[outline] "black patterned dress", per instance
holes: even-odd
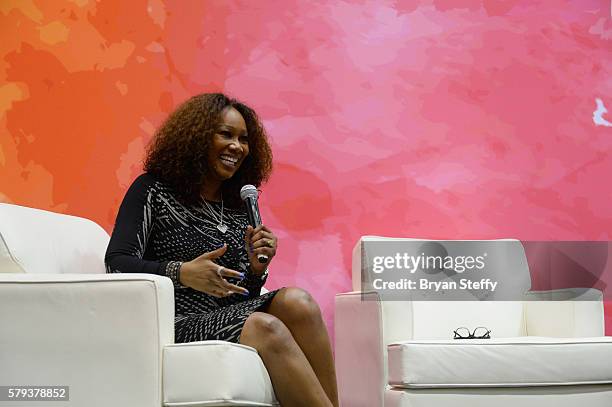
[[[229,278],[229,282],[245,287],[250,295],[234,294],[220,299],[181,285],[175,281],[175,339],[176,343],[206,340],[223,340],[237,343],[247,317],[270,302],[278,290],[259,295],[267,276],[262,278],[250,271],[249,262],[244,245],[244,236],[248,220],[245,211],[224,207],[223,222],[229,228],[222,234],[217,228],[222,203],[208,201],[199,205],[186,207],[175,198],[170,187],[146,172],[139,176],[129,188],[120,207],[105,258],[107,273],[147,273],[166,275],[177,261],[187,262],[226,243],[228,247],[224,255],[214,261],[218,264],[246,274],[243,281]]]

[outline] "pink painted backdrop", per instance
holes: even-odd
[[[319,301],[329,325],[333,326],[333,294],[350,290],[350,261],[353,244],[364,234],[437,238],[514,238],[552,240],[609,240],[612,229],[611,149],[612,143],[612,110],[612,24],[609,0],[316,1],[191,1],[133,0],[73,1],[5,0],[0,3],[0,200],[92,218],[110,232],[120,202],[128,185],[140,172],[144,146],[167,113],[193,93],[224,91],[253,105],[264,120],[272,139],[276,169],[261,198],[264,220],[280,236],[280,251],[274,262],[269,287],[296,285],[309,289]],[[612,333],[612,307],[608,307],[607,331]]]

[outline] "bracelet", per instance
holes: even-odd
[[[184,262],[176,261],[171,261],[167,264],[165,273],[167,277],[169,277],[172,281],[175,287],[184,287],[180,282],[180,269],[183,263]]]
[[[259,275],[253,272],[253,271],[250,264],[247,265],[251,275],[256,276],[262,281],[265,281],[269,273],[269,271],[268,267],[260,274]]]

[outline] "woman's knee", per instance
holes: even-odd
[[[280,350],[287,347],[293,339],[290,332],[283,322],[273,315],[261,312],[253,312],[247,319],[244,325],[241,336],[241,343],[254,347],[259,351],[267,349]]]
[[[273,302],[273,314],[279,316],[280,319],[287,322],[322,321],[320,308],[315,300],[307,291],[300,288],[292,287],[282,288],[275,296]]]

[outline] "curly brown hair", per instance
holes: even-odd
[[[272,154],[265,129],[255,111],[242,102],[220,93],[208,93],[194,96],[182,104],[166,119],[149,144],[144,162],[144,170],[169,185],[174,191],[178,199],[184,204],[193,205],[199,201],[201,189],[205,182],[210,169],[206,159],[211,140],[220,121],[222,111],[230,106],[236,109],[244,118],[248,134],[249,153],[235,174],[221,185],[224,202],[233,207],[241,205],[239,193],[241,187],[247,183],[258,187],[269,178],[272,168]]]

